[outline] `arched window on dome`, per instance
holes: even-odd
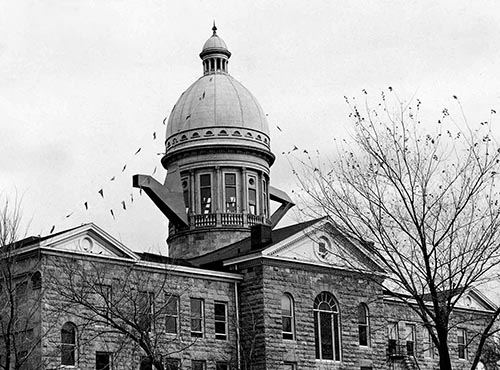
[[[314,317],[315,341],[316,359],[340,361],[341,356],[340,337],[340,323],[338,305],[333,295],[327,292],[321,292],[316,298],[313,305]]]
[[[181,179],[181,180],[183,195],[183,196],[186,212],[188,215],[190,208],[190,201],[189,182],[189,178],[187,177],[185,177]]]
[[[257,184],[255,176],[249,175],[247,180],[248,184],[248,212],[253,215],[257,215],[258,210],[257,207],[257,191],[256,184]]]
[[[265,218],[269,217],[268,216],[268,187],[266,179],[262,179],[262,213]]]
[[[201,214],[208,214],[212,213],[212,187],[211,174],[202,174],[199,176],[200,186],[199,185],[200,193],[200,210]]]
[[[76,362],[76,349],[77,345],[76,338],[76,326],[70,322],[66,322],[63,326],[61,330],[61,365],[70,366],[75,366]]]
[[[224,186],[225,208],[225,213],[237,213],[237,194],[236,173],[224,173]]]

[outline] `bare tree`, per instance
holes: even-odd
[[[64,317],[72,321],[78,329],[78,347],[100,340],[108,344],[115,357],[123,353],[129,362],[134,356],[141,361],[141,368],[153,368],[163,370],[170,356],[180,353],[195,342],[197,338],[179,341],[179,296],[172,294],[175,284],[171,279],[170,268],[166,263],[163,270],[155,272],[143,266],[137,266],[133,263],[112,263],[96,258],[83,258],[51,257],[45,276],[50,288],[49,309],[52,313],[62,312]]]
[[[28,256],[22,253],[23,246],[28,244],[33,238],[26,238],[22,219],[21,202],[16,198],[10,201],[8,197],[3,197],[0,206],[0,354],[0,369],[20,369],[27,366],[31,369],[40,369],[44,367],[40,362],[40,345],[42,336],[40,321],[40,302],[42,293],[41,276],[37,269],[39,261],[36,256]]]
[[[452,313],[458,302],[470,288],[477,287],[496,276],[495,265],[499,263],[500,245],[500,197],[497,184],[500,172],[500,148],[492,137],[491,122],[485,121],[473,127],[467,122],[458,99],[454,96],[462,118],[457,123],[446,108],[435,125],[425,125],[421,119],[421,101],[402,103],[390,88],[389,99],[383,92],[381,100],[372,106],[366,101],[362,108],[347,99],[355,126],[352,143],[345,141],[338,144],[336,159],[328,160],[307,156],[295,170],[302,192],[306,212],[330,216],[343,232],[361,242],[383,266],[389,275],[386,283],[397,297],[415,311],[429,331],[433,342],[439,352],[440,370],[452,369],[449,343],[450,331],[454,326]],[[492,331],[492,326],[500,311],[496,310],[484,324],[484,329],[476,339],[477,345],[471,368],[476,369],[485,342]]]

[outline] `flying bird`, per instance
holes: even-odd
[[[153,132],[153,140],[156,140],[156,132]]]
[[[492,109],[491,108],[491,113],[494,114],[496,114],[496,110]]]
[[[186,118],[187,121],[191,116],[192,115],[187,115]]]
[[[204,100],[205,96],[205,92],[204,90],[202,97]]]
[[[133,196],[133,193],[130,194],[131,202],[132,204],[134,200]]]
[[[110,181],[114,181],[115,180],[115,176],[113,176],[110,180]]]
[[[139,148],[135,153],[134,155],[136,155],[140,152],[142,148]]]
[[[124,210],[126,210],[126,206],[125,201],[122,201],[121,203]]]
[[[88,201],[84,202],[85,209],[88,210],[88,202],[86,202]]]
[[[298,147],[294,145],[294,146],[292,150],[293,151],[294,151],[298,150]]]
[[[153,176],[156,172],[157,168],[156,165],[153,171],[152,174]]]
[[[276,124],[277,129],[281,132],[282,132],[282,129],[278,126]]]
[[[71,213],[66,215],[65,217],[68,218],[72,216],[73,212],[71,212]]]
[[[110,212],[114,220],[115,220],[115,216],[113,211],[114,210],[110,209]]]
[[[166,125],[166,121],[168,117],[165,117],[163,120],[163,125]]]
[[[49,233],[50,234],[52,234],[54,231],[56,226],[54,225],[53,225]]]
[[[125,164],[122,169],[122,172],[124,172],[127,166],[126,164]]]
[[[98,192],[102,197],[103,199],[104,197],[103,188],[102,190],[101,188]]]

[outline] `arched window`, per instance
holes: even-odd
[[[42,285],[42,277],[40,272],[38,271],[37,271],[32,275],[31,279],[32,283],[32,288],[33,290],[40,289]]]
[[[295,339],[294,311],[294,306],[292,297],[288,294],[284,294],[281,299],[282,315],[282,327],[283,339],[287,339],[291,340]]]
[[[313,305],[314,317],[315,338],[316,358],[319,359],[340,361],[340,325],[338,305],[333,295],[327,292],[321,292],[316,298]]]
[[[369,325],[369,316],[368,307],[362,302],[358,307],[358,320],[359,342],[359,346],[369,346],[369,338],[370,334]]]
[[[61,365],[65,365],[74,366],[76,361],[76,327],[73,323],[67,322],[62,326],[61,332]]]

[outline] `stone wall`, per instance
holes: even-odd
[[[256,362],[253,369],[282,369],[284,362],[296,363],[298,369],[358,369],[362,366],[371,366],[375,369],[383,369],[386,365],[385,340],[385,321],[383,317],[382,291],[375,283],[355,273],[294,263],[265,260],[256,265],[245,265],[239,266],[245,277],[241,287],[242,305],[242,327],[247,323],[244,318],[250,315],[244,311],[244,302],[248,300],[255,308],[264,307],[257,317],[259,330],[257,336],[259,347],[258,352],[266,357]],[[342,362],[315,359],[315,349],[313,305],[315,297],[323,291],[331,292],[337,300],[340,309]],[[281,298],[286,292],[293,297],[295,309],[295,340],[283,339],[282,333]],[[359,346],[357,308],[360,303],[364,303],[369,307],[371,320],[370,346],[365,347]]]
[[[155,316],[154,325],[150,335],[156,339],[155,350],[165,358],[174,358],[179,360],[183,369],[190,369],[192,360],[205,360],[208,370],[214,369],[217,361],[234,364],[236,360],[235,288],[234,281],[215,277],[189,275],[172,266],[165,265],[163,269],[134,266],[121,262],[109,261],[105,263],[79,257],[78,261],[70,258],[58,257],[49,257],[45,259],[44,272],[45,276],[58,277],[51,283],[57,283],[57,278],[62,285],[67,277],[69,264],[72,270],[84,269],[85,274],[93,275],[97,270],[104,274],[99,277],[99,283],[109,284],[114,292],[119,291],[123,283],[136,284],[137,291],[148,291],[154,294],[155,306],[158,311],[163,305],[165,300],[173,296],[179,297],[179,326],[178,334],[169,334],[165,332],[165,317],[162,311]],[[65,305],[64,300],[58,292],[58,288],[51,287],[44,297],[44,313],[43,326],[51,333],[43,341],[43,356],[50,364],[49,368],[57,369],[60,364],[60,331],[65,322],[72,322],[78,327],[77,369],[95,369],[96,351],[112,353],[113,369],[138,369],[140,360],[145,354],[134,342],[117,333],[103,333],[110,330],[104,325],[73,316],[63,310],[57,310]],[[202,298],[204,303],[204,331],[202,339],[191,337],[191,317],[190,298]],[[227,302],[228,312],[228,340],[215,339],[214,308],[214,301]],[[131,279],[126,276],[139,271],[141,279]],[[92,317],[92,310],[86,310],[85,316]]]

